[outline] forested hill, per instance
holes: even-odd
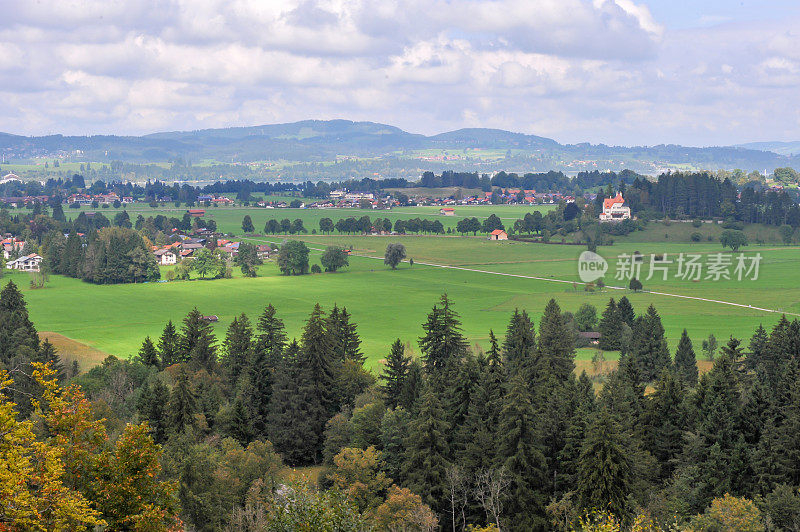
[[[702,148],[667,145],[643,147],[625,147],[586,143],[566,145],[547,138],[495,129],[478,128],[462,129],[430,136],[411,133],[390,125],[342,120],[308,120],[295,123],[189,131],[164,132],[141,136],[61,136],[29,137],[0,133],[0,151],[7,161],[54,156],[75,160],[96,161],[153,162],[214,160],[222,162],[280,161],[301,164],[348,160],[369,161],[365,170],[388,175],[414,172],[422,166],[429,170],[431,162],[444,166],[455,166],[464,171],[491,171],[499,168],[532,170],[551,169],[568,171],[629,168],[651,174],[672,168],[734,169],[759,170],[790,166],[800,167],[799,156],[789,152],[776,153],[760,146],[746,147],[710,147]]]

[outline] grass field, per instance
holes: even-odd
[[[303,323],[314,304],[347,306],[359,328],[369,366],[376,367],[396,337],[416,348],[426,314],[444,291],[449,294],[462,318],[464,331],[471,343],[486,347],[489,328],[502,335],[514,308],[527,309],[537,322],[548,299],[557,298],[563,310],[574,311],[584,302],[594,304],[600,313],[610,297],[628,296],[639,313],[652,303],[661,315],[672,350],[685,326],[697,347],[712,332],[723,344],[729,335],[748,338],[760,322],[769,327],[779,318],[779,313],[751,308],[747,305],[800,314],[800,274],[795,266],[800,256],[798,247],[766,246],[747,250],[763,255],[758,281],[687,281],[673,278],[643,280],[646,290],[738,303],[743,307],[656,294],[605,289],[602,293],[586,293],[577,278],[577,258],[583,247],[488,241],[483,238],[330,236],[309,235],[303,238],[313,250],[312,262],[319,261],[319,250],[330,244],[350,244],[356,249],[349,269],[338,273],[283,277],[272,262],[260,267],[259,278],[249,279],[235,275],[233,279],[128,285],[96,286],[53,275],[46,289],[30,290],[26,274],[12,273],[3,278],[15,280],[23,289],[38,330],[55,332],[94,350],[126,357],[135,353],[146,335],[157,336],[167,320],[179,321],[195,306],[205,314],[217,314],[221,321],[214,326],[220,339],[233,317],[245,311],[253,320],[269,302],[276,306],[291,335],[299,335]],[[722,251],[717,243],[620,243],[598,250],[612,266],[606,277],[607,285],[623,285],[627,282],[614,280],[616,256],[625,253],[666,253],[669,258],[681,252],[699,253],[706,257]],[[403,242],[416,265],[402,264],[397,271],[388,270],[380,259],[388,242]],[[590,361],[594,350],[586,349],[579,351],[578,360]],[[609,352],[606,361],[616,358]],[[455,267],[444,268],[421,263]]]
[[[214,219],[220,231],[240,234],[242,220],[245,215],[250,215],[257,232],[263,231],[266,221],[273,218],[279,220],[286,218],[292,220],[300,218],[309,232],[313,229],[319,230],[319,220],[326,217],[330,218],[335,222],[340,218],[368,216],[372,219],[379,218],[389,218],[393,222],[398,219],[420,218],[437,219],[447,228],[454,230],[459,219],[466,217],[488,218],[491,214],[495,214],[502,219],[505,224],[511,224],[526,214],[537,210],[545,213],[556,207],[551,205],[537,206],[507,205],[496,205],[492,206],[455,206],[455,216],[443,216],[439,214],[440,207],[427,206],[399,207],[389,210],[353,209],[297,209],[285,208],[269,209],[253,207],[206,207],[205,219]],[[129,205],[126,209],[133,222],[139,214],[145,217],[160,215],[181,218],[188,208],[184,206],[176,208],[172,202],[153,208],[146,204]],[[101,212],[110,219],[121,209],[95,209],[83,207],[82,211]],[[72,218],[77,217],[80,209],[65,209],[65,216]],[[284,201],[298,198],[281,197]]]

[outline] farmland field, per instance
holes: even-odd
[[[747,255],[762,254],[758,280],[695,281],[674,279],[674,263],[667,280],[642,278],[646,289],[664,293],[658,294],[608,288],[599,293],[585,292],[577,277],[577,258],[584,247],[510,242],[490,242],[481,237],[369,236],[335,236],[309,235],[302,237],[312,249],[311,263],[318,262],[320,250],[331,244],[354,246],[349,268],[343,272],[291,277],[280,276],[275,263],[264,264],[255,279],[242,278],[236,270],[233,279],[127,285],[97,286],[54,275],[46,289],[29,290],[25,273],[5,275],[23,287],[33,320],[41,331],[51,331],[101,351],[127,357],[135,353],[145,336],[158,336],[166,320],[178,321],[195,306],[205,314],[217,314],[221,320],[214,326],[220,339],[232,318],[243,311],[253,319],[269,302],[276,306],[291,335],[298,335],[305,319],[316,301],[328,308],[335,304],[347,306],[359,328],[369,365],[375,367],[386,354],[389,344],[398,337],[415,347],[426,314],[444,291],[449,294],[462,318],[464,331],[471,343],[486,347],[489,328],[502,335],[514,308],[527,309],[537,322],[548,299],[556,297],[563,310],[574,312],[584,302],[592,303],[600,313],[610,297],[628,296],[638,313],[653,303],[662,317],[670,346],[673,350],[683,327],[688,325],[689,332],[698,349],[701,340],[713,332],[722,343],[730,335],[748,338],[757,324],[772,325],[781,314],[751,307],[800,314],[800,288],[796,264],[800,256],[798,247],[770,246],[744,248]],[[605,284],[626,287],[627,281],[614,279],[617,256],[637,252],[666,254],[668,258],[687,251],[707,258],[722,251],[718,243],[621,243],[598,250],[611,264]],[[406,262],[393,272],[381,260],[387,242],[402,242],[415,262],[412,268]],[[591,359],[592,350],[581,350],[578,359]],[[257,237],[253,241],[280,241],[283,237]],[[674,295],[712,299],[720,302],[678,298]]]
[[[399,207],[388,210],[378,210],[353,208],[331,209],[298,209],[282,208],[270,209],[254,207],[213,207],[205,208],[205,219],[214,219],[220,231],[240,234],[242,220],[245,215],[250,215],[257,232],[262,232],[267,219],[302,219],[306,228],[310,232],[314,229],[319,230],[319,220],[326,217],[331,218],[334,222],[342,218],[368,216],[372,219],[379,218],[389,218],[393,222],[398,219],[421,218],[435,219],[441,221],[445,228],[455,229],[458,220],[465,217],[476,217],[482,220],[495,213],[506,224],[511,224],[529,212],[538,211],[545,213],[553,209],[554,205],[529,206],[521,205],[488,205],[486,206],[455,206],[455,216],[444,216],[439,214],[440,207],[429,206]],[[139,203],[128,206],[126,209],[133,222],[140,213],[143,217],[162,215],[170,217],[181,218],[188,208],[184,206],[175,208],[173,203],[166,203],[155,208]],[[101,212],[110,219],[121,209],[94,209],[83,206],[82,211]],[[75,218],[80,210],[76,209],[65,209],[65,216]],[[284,201],[299,198],[279,197]]]

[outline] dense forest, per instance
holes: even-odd
[[[310,530],[465,530],[469,525],[504,530],[674,530],[795,530],[800,518],[800,442],[800,322],[782,318],[770,332],[761,327],[749,338],[729,338],[708,372],[698,376],[695,351],[685,331],[675,353],[670,355],[659,315],[652,306],[637,315],[627,299],[610,301],[597,324],[605,341],[622,351],[617,369],[600,382],[574,372],[578,324],[588,325],[585,310],[572,315],[550,300],[536,326],[526,311],[515,311],[502,338],[490,330],[488,351],[468,347],[453,302],[443,295],[430,311],[413,346],[399,338],[388,347],[379,376],[365,369],[357,328],[346,309],[313,307],[299,338],[290,340],[277,310],[269,304],[259,317],[236,316],[220,341],[195,309],[180,324],[166,323],[159,339],[146,338],[133,360],[109,359],[80,376],[74,365],[63,366],[51,345],[40,342],[17,287],[8,282],[0,297],[0,362],[4,369],[0,415],[4,428],[0,456],[17,476],[0,475],[0,486],[13,486],[14,505],[3,504],[0,522],[14,530],[27,529],[23,522],[62,522],[68,528],[104,521],[116,529],[167,530],[181,522],[198,530],[292,530],[305,525]],[[287,474],[284,466],[322,465],[318,487]],[[49,468],[47,497],[39,497],[38,470]]]

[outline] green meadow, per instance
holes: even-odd
[[[718,243],[654,242],[620,243],[598,250],[610,263],[604,291],[587,292],[577,276],[577,257],[585,248],[578,246],[489,241],[482,237],[376,236],[335,236],[307,235],[302,237],[312,249],[311,262],[318,262],[320,251],[327,245],[353,245],[354,253],[346,271],[294,277],[281,276],[272,261],[262,266],[256,279],[244,278],[236,270],[232,279],[98,286],[54,275],[45,289],[30,290],[26,273],[6,273],[2,281],[12,279],[23,288],[33,320],[40,331],[54,332],[106,353],[127,357],[135,353],[145,336],[157,337],[167,320],[179,321],[194,307],[221,320],[214,326],[221,342],[227,325],[242,311],[254,319],[271,302],[285,321],[290,335],[297,335],[314,304],[346,306],[357,324],[370,365],[374,368],[385,355],[391,342],[398,337],[416,349],[425,315],[444,291],[453,299],[469,341],[485,349],[490,328],[502,336],[513,309],[526,309],[537,321],[548,299],[556,298],[563,310],[574,312],[585,301],[602,311],[610,297],[628,296],[638,313],[653,303],[661,314],[670,345],[673,350],[684,326],[699,349],[700,342],[712,332],[722,343],[731,335],[747,339],[759,324],[769,327],[780,317],[779,312],[800,313],[800,274],[796,266],[800,257],[800,248],[780,246],[751,246],[742,249],[747,257],[762,254],[758,280],[687,280],[676,278],[677,264],[671,264],[666,281],[659,274],[648,280],[643,266],[644,293],[611,288],[627,286],[627,279],[615,280],[618,257],[639,250],[649,262],[649,253],[663,254],[671,261],[681,253],[699,254],[705,261],[723,251]],[[403,263],[395,272],[382,264],[383,251],[388,242],[403,242],[415,264]],[[678,298],[673,295],[712,299],[744,305],[734,306],[716,302]],[[594,350],[586,349],[579,352],[580,359],[590,359]],[[255,237],[252,241],[280,241],[283,237]],[[779,311],[770,313],[750,306]]]
[[[388,210],[381,210],[350,208],[336,209],[319,209],[239,207],[206,207],[205,219],[214,219],[220,231],[241,234],[242,219],[246,215],[250,215],[257,232],[262,232],[267,221],[273,218],[279,220],[286,218],[293,220],[299,218],[303,220],[305,228],[310,232],[315,229],[319,231],[319,220],[326,217],[330,218],[335,222],[342,218],[368,216],[372,219],[379,218],[389,218],[393,222],[398,219],[420,218],[437,219],[447,228],[455,229],[458,220],[465,217],[476,217],[482,220],[494,214],[501,218],[504,224],[509,225],[529,212],[540,211],[545,213],[556,207],[552,205],[533,206],[515,205],[489,205],[485,206],[455,206],[455,216],[444,216],[439,214],[440,207],[427,206],[399,207]],[[139,203],[125,207],[133,222],[140,213],[144,217],[161,215],[179,218],[187,211],[187,207],[174,207],[174,203],[166,203],[155,208]],[[89,207],[82,207],[82,211],[101,212],[110,219],[121,209],[107,208],[93,209]],[[67,208],[64,213],[69,217],[76,217],[80,210]],[[285,202],[296,198],[288,197],[278,197]]]

